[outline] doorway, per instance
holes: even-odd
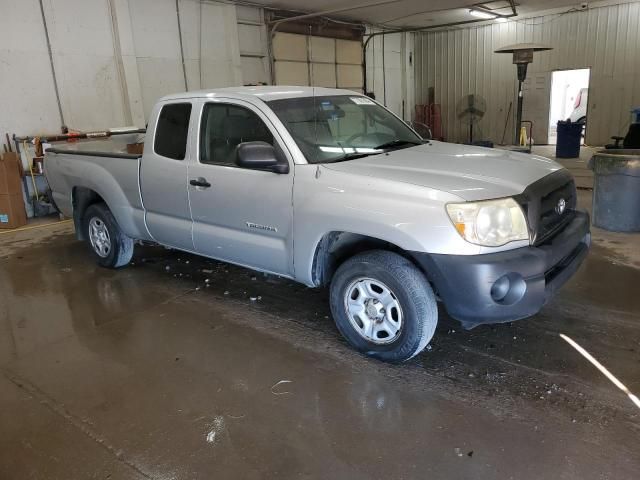
[[[572,122],[583,122],[586,129],[587,113],[587,107],[590,72],[590,68],[578,69],[552,71],[549,117],[548,143],[554,145],[557,143],[557,122],[561,120],[566,120],[571,119]],[[584,144],[584,136],[582,142]]]

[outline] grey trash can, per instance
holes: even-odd
[[[607,230],[617,232],[640,232],[640,150],[622,150],[606,150],[595,153],[589,161],[589,167],[594,173],[593,210],[593,225]]]

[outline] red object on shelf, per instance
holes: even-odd
[[[443,141],[444,137],[442,130],[441,113],[441,104],[435,104],[417,105],[415,107],[415,121],[427,125],[431,130],[433,139]]]
[[[442,129],[441,116],[441,104],[429,104],[426,111],[427,125],[429,125],[432,131],[432,135],[434,139],[442,141],[444,137]]]

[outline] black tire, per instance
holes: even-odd
[[[361,352],[384,361],[399,362],[408,360],[423,350],[434,335],[438,316],[436,299],[432,289],[422,272],[410,261],[396,253],[380,250],[373,250],[358,254],[344,262],[337,270],[331,281],[330,292],[330,306],[337,328],[346,340],[356,349]],[[373,279],[381,282],[391,290],[401,309],[402,319],[401,327],[397,335],[384,344],[375,343],[362,336],[350,320],[345,301],[348,290],[361,278]]]
[[[88,206],[83,218],[83,226],[85,238],[90,251],[99,265],[108,268],[119,268],[128,264],[133,256],[134,246],[134,241],[122,232],[113,215],[107,206],[103,203],[99,203]],[[108,234],[110,246],[108,252],[104,255],[99,254],[91,239],[90,225],[94,219],[106,228]]]

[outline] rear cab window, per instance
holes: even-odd
[[[159,115],[156,127],[154,142],[154,152],[158,155],[177,160],[184,160],[186,153],[189,124],[192,107],[191,103],[172,103],[163,106]]]

